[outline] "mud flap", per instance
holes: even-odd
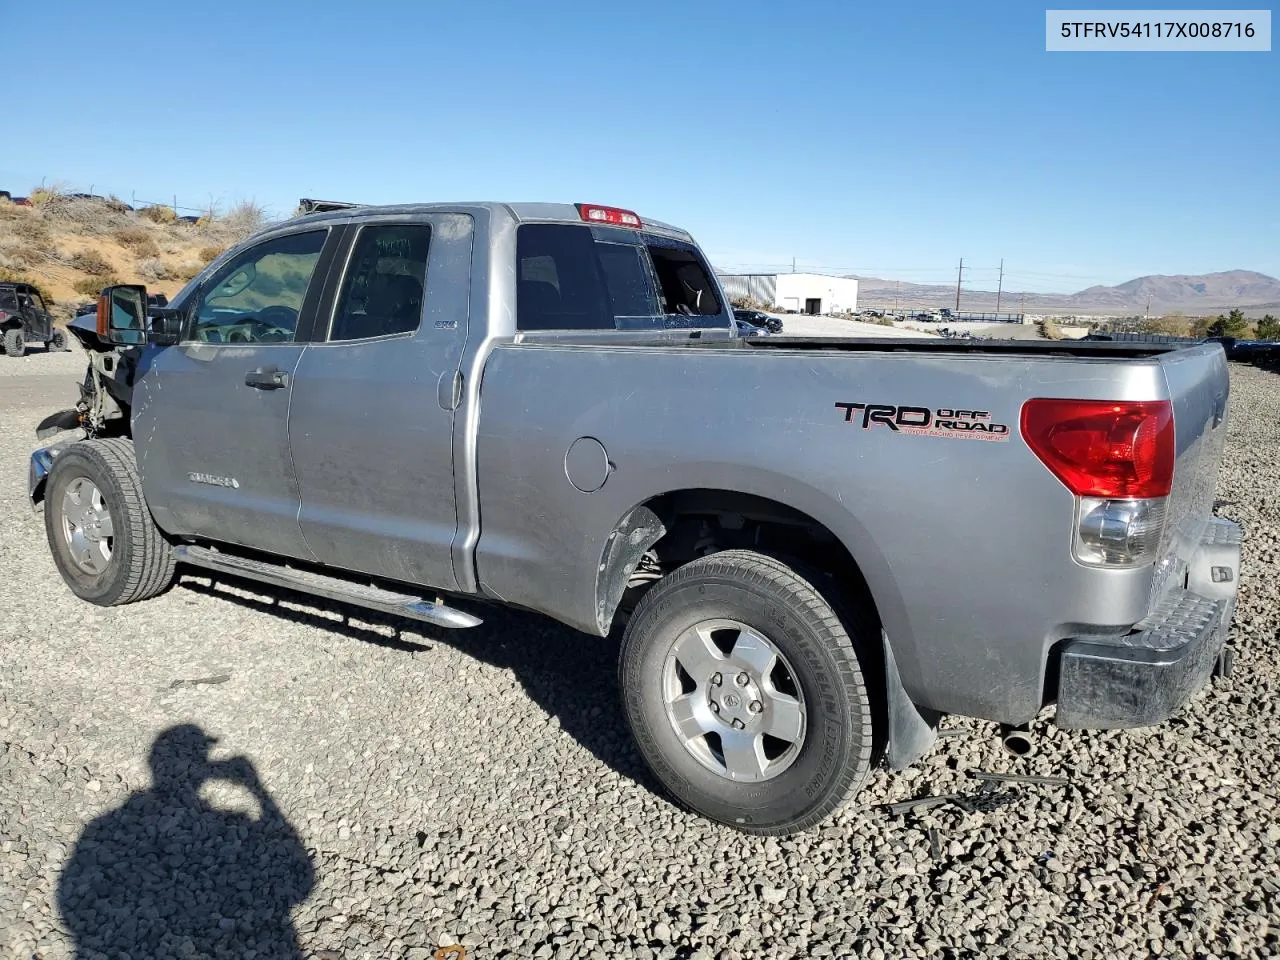
[[[903,687],[892,649],[886,633],[882,632],[882,642],[884,654],[888,735],[886,758],[889,768],[895,772],[905,769],[929,751],[936,742],[938,725],[942,715],[938,712],[918,706],[912,701]]]

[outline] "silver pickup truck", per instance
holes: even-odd
[[[784,833],[813,826],[854,792],[876,762],[900,770],[928,750],[945,713],[1002,723],[1011,748],[1027,747],[1026,725],[1050,706],[1060,727],[1111,728],[1159,723],[1202,688],[1220,660],[1238,584],[1240,529],[1211,515],[1229,385],[1223,349],[1103,343],[739,338],[716,277],[688,233],[618,208],[589,205],[475,203],[341,209],[280,223],[220,257],[152,319],[140,286],[105,290],[97,315],[72,324],[92,359],[79,404],[42,425],[77,434],[33,453],[29,479],[58,569],[76,595],[103,606],[141,600],[167,589],[182,565],[255,579],[456,629],[479,624],[489,603],[527,607],[590,635],[621,634],[621,705],[646,762],[679,802],[749,833]]]

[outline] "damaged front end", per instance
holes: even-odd
[[[129,435],[133,381],[141,347],[114,343],[100,333],[94,315],[83,315],[69,323],[66,328],[82,345],[89,359],[83,381],[78,385],[80,396],[74,408],[61,410],[44,418],[36,427],[37,440],[45,441],[71,431],[78,431],[75,436],[57,441],[31,452],[28,473],[28,494],[34,508],[42,504],[47,479],[57,455],[79,439]]]
[[[33,451],[30,457],[28,473],[28,492],[33,508],[38,508],[44,499],[45,487],[55,459],[60,453],[76,441],[66,440]]]

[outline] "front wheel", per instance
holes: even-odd
[[[22,329],[12,328],[5,331],[3,337],[3,346],[5,354],[10,357],[22,357],[25,352],[25,337]]]
[[[641,751],[656,776],[680,802],[698,813],[752,834],[786,834],[810,828],[835,810],[858,788],[870,769],[873,740],[872,712],[857,646],[871,639],[852,635],[811,580],[783,563],[755,552],[734,550],[693,561],[661,581],[644,596],[628,624],[621,647],[620,678],[626,716]]]
[[[174,579],[175,563],[173,551],[154,522],[145,503],[131,441],[121,438],[85,440],[69,446],[55,458],[46,487],[45,518],[46,533],[55,564],[66,583],[78,597],[101,606],[112,606],[149,598],[166,590]]]
[[[51,338],[46,345],[46,349],[50,352],[64,352],[67,348],[67,339],[66,334],[61,328],[55,328],[52,332]]]

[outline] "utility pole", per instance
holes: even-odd
[[[999,276],[997,297],[996,310],[997,318],[1000,311],[1002,292],[1003,268],[1003,258],[1001,258],[999,271],[1000,270]]]
[[[895,316],[898,312],[900,289],[900,280],[895,282],[895,305],[894,310]]]
[[[796,261],[794,255],[793,257],[791,271],[793,275],[796,271]]]
[[[1144,313],[1144,321],[1148,321],[1149,319],[1151,301],[1151,297],[1149,295],[1147,299],[1146,309]]]
[[[955,312],[958,314],[960,310],[960,302],[961,284],[963,269],[963,257],[961,257],[959,263],[957,281],[955,307]]]

